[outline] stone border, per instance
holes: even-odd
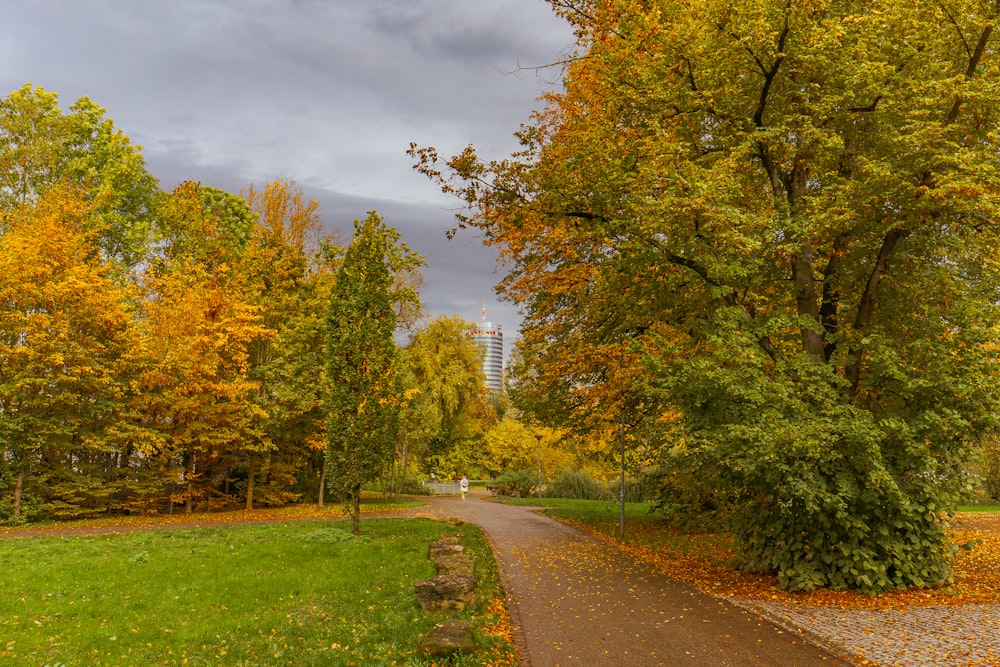
[[[439,541],[431,542],[428,548],[428,558],[433,561],[438,574],[433,578],[417,581],[414,586],[414,595],[419,606],[426,612],[460,611],[478,602],[477,582],[474,575],[474,559],[464,552],[464,547],[459,544],[460,536],[444,534]],[[473,653],[477,648],[471,622],[452,618],[438,623],[420,640],[419,651],[429,657],[447,659],[458,653]]]

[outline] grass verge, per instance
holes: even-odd
[[[664,524],[660,518],[649,511],[650,505],[626,503],[625,542],[619,541],[619,505],[613,502],[557,499],[505,499],[501,502],[543,507],[548,515],[589,532],[645,562],[709,594],[725,598],[742,598],[752,600],[779,600],[824,607],[855,608],[894,608],[922,605],[953,605],[969,603],[995,604],[1000,598],[1000,513],[986,508],[976,511],[965,508],[956,515],[953,536],[956,543],[974,542],[977,546],[970,552],[960,552],[954,562],[955,577],[949,585],[933,589],[914,589],[869,596],[854,592],[820,589],[805,593],[791,593],[778,587],[776,577],[740,571],[735,566],[736,557],[731,534],[681,531]]]
[[[279,507],[248,510],[225,510],[187,514],[181,511],[171,514],[142,514],[101,516],[94,518],[67,520],[51,520],[28,523],[14,523],[0,526],[0,537],[11,535],[88,531],[92,529],[137,529],[160,528],[175,526],[186,527],[193,525],[236,524],[255,522],[273,522],[346,518],[344,505],[335,501],[327,503],[324,507],[306,503]],[[361,498],[362,515],[381,515],[425,505],[424,501],[414,498],[398,498],[386,500],[380,496],[370,496]]]
[[[1000,505],[964,505],[958,507],[958,512],[996,513],[1000,513]]]
[[[472,620],[482,649],[453,663],[460,666],[517,664],[495,561],[484,535],[473,525],[452,526],[424,519],[364,519],[361,539],[354,538],[346,521],[276,523],[69,537],[38,537],[0,540],[0,571],[4,572],[0,607],[0,664],[49,665],[430,665],[417,654],[418,639],[445,616],[426,614],[414,603],[413,584],[435,573],[426,546],[445,532],[460,533],[467,551],[475,556],[481,603],[457,616]]]

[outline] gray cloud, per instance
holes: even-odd
[[[454,224],[451,202],[412,169],[405,150],[411,140],[452,153],[473,142],[486,157],[502,157],[517,148],[512,134],[536,106],[535,97],[552,86],[556,71],[518,71],[519,66],[539,66],[558,60],[573,40],[569,28],[554,17],[543,0],[174,0],[170,2],[137,2],[133,0],[23,0],[6,7],[0,27],[0,93],[30,82],[59,93],[64,108],[84,94],[105,107],[118,126],[143,147],[150,167],[166,189],[188,178],[236,191],[250,182],[293,177],[318,199],[329,228],[349,233],[353,221],[373,208],[399,229],[405,240],[429,258],[424,296],[430,312],[476,318],[485,299],[492,319],[512,332],[519,320],[511,305],[494,303],[491,286],[498,281],[493,250],[483,248],[471,231],[449,241],[443,233]]]

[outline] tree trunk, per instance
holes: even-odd
[[[194,487],[191,479],[194,469],[194,455],[192,454],[189,461],[185,476],[186,489],[185,508],[185,514],[193,514],[193,504],[192,500],[194,491]]]
[[[255,453],[251,452],[250,454],[248,466],[248,479],[246,495],[246,502],[245,509],[249,511],[253,509],[253,498],[255,478],[255,468],[256,460]]]
[[[318,495],[318,507],[322,508],[324,505],[324,500],[326,477],[327,468],[326,463],[326,458],[324,453],[323,463],[321,467],[320,481]]]
[[[904,229],[892,229],[885,236],[868,281],[859,303],[856,317],[854,323],[854,329],[858,332],[864,331],[870,323],[874,315],[876,304],[876,298],[882,278],[888,270],[890,260],[898,244],[909,237],[911,231]],[[863,346],[857,343],[848,350],[849,361],[845,371],[845,376],[850,383],[850,392],[852,396],[857,394],[859,387],[864,354]]]
[[[14,501],[13,516],[15,519],[20,518],[22,509],[22,499],[24,482],[26,474],[24,468],[18,470],[15,484],[14,495]]]
[[[360,502],[361,486],[359,485],[354,488],[351,494],[352,510],[352,522],[353,534],[356,536],[360,535]]]
[[[814,328],[820,325],[820,317],[818,295],[815,282],[813,261],[814,257],[812,248],[807,245],[803,244],[798,255],[795,259],[793,274],[797,290],[797,314],[801,317],[805,316],[811,321],[805,324],[800,324],[800,332],[803,351],[815,358],[820,359],[825,359],[822,334]]]

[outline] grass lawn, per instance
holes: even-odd
[[[362,540],[353,539],[346,521],[303,521],[70,537],[18,537],[0,541],[0,665],[92,665],[430,665],[416,654],[420,636],[449,615],[424,614],[414,601],[414,582],[435,575],[426,547],[445,532],[462,534],[462,543],[476,559],[476,574],[480,589],[480,605],[455,616],[473,620],[482,650],[455,663],[463,666],[516,664],[495,563],[484,535],[473,525],[453,526],[425,519],[362,519]]]
[[[958,508],[958,512],[971,512],[994,513],[1000,513],[1000,505],[963,505]]]

